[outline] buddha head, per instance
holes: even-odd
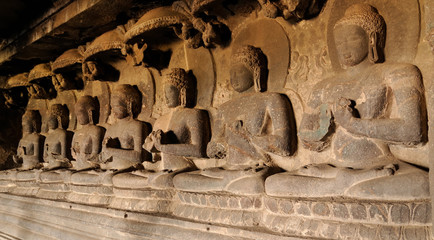
[[[51,129],[55,129],[60,128],[65,129],[68,127],[69,119],[69,111],[66,105],[58,104],[53,104],[50,110],[50,114],[48,120],[48,128]]]
[[[98,100],[95,98],[91,96],[85,95],[79,99],[75,105],[75,113],[77,117],[77,119],[80,125],[85,125],[89,124],[93,125],[96,123],[98,112],[99,107]]]
[[[344,68],[354,66],[362,62],[367,58],[368,58],[370,62],[375,63],[380,60],[381,51],[384,47],[385,39],[385,23],[382,17],[378,13],[376,9],[370,5],[366,4],[356,4],[349,7],[346,11],[344,17],[337,22],[334,27],[334,35],[339,61]]]
[[[267,60],[261,49],[248,45],[247,45],[240,48],[232,57],[232,62],[230,72],[230,79],[232,87],[238,92],[243,92],[249,89],[253,86],[256,92],[260,92],[264,90],[267,78],[268,73],[267,66]]]
[[[190,100],[193,88],[193,83],[191,78],[185,70],[181,68],[173,68],[170,73],[167,74],[165,80],[165,84],[164,88],[165,98],[166,103],[169,108],[173,108],[179,106],[185,107],[190,104],[189,100]]]
[[[41,116],[38,110],[29,110],[25,112],[25,113],[22,117],[22,125],[23,133],[30,133],[39,132],[41,124]]]
[[[133,87],[132,85],[122,84],[115,87],[111,100],[111,105],[112,111],[117,119],[123,119],[127,117],[134,118],[139,113],[141,105],[141,96],[138,90]]]

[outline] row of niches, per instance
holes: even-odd
[[[56,194],[64,192],[90,203],[95,199],[111,205],[111,196],[115,190],[122,196],[142,198],[134,189],[153,189],[165,196],[175,190],[182,193],[215,194],[225,196],[264,196],[275,198],[298,198],[313,199],[336,198],[365,201],[394,202],[425,202],[429,200],[428,160],[415,155],[413,151],[426,152],[427,128],[425,96],[421,73],[416,66],[406,63],[381,63],[387,56],[382,55],[386,40],[386,23],[375,8],[366,4],[356,4],[349,7],[346,12],[333,26],[333,36],[336,43],[336,53],[344,70],[316,83],[311,90],[303,108],[297,107],[297,94],[283,94],[269,83],[279,61],[259,42],[250,42],[244,39],[257,37],[251,31],[239,30],[232,41],[228,72],[232,89],[238,92],[235,96],[212,109],[207,97],[214,94],[213,84],[207,85],[206,80],[215,77],[214,64],[210,64],[211,71],[188,71],[173,64],[167,64],[162,83],[155,82],[146,63],[150,58],[155,66],[165,56],[164,51],[148,56],[144,36],[154,30],[163,35],[180,21],[170,9],[162,8],[152,10],[134,25],[127,28],[120,27],[99,37],[86,47],[67,51],[51,64],[37,65],[28,75],[22,74],[9,79],[8,90],[17,96],[7,95],[9,106],[20,105],[19,97],[30,93],[26,112],[22,117],[23,133],[15,159],[19,165],[16,169],[1,172],[2,179],[9,184],[37,185],[37,192],[44,198],[44,187]],[[201,47],[189,56],[198,61],[204,60],[207,49]],[[154,115],[156,105],[164,103],[168,110],[159,115]],[[276,20],[258,19],[272,29]],[[175,62],[184,59],[173,53],[170,61]],[[205,61],[198,63],[206,70],[208,66]],[[107,201],[99,199],[103,194],[108,194]],[[409,210],[410,216],[417,210]],[[181,46],[193,46],[189,43]]]

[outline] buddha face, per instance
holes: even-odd
[[[367,35],[363,28],[356,25],[349,25],[343,24],[341,25],[337,25],[334,30],[334,37],[336,45],[338,56],[340,62],[343,67],[349,67],[354,66],[362,62],[366,58],[368,54],[369,44],[369,40]]]
[[[22,128],[23,132],[27,133],[31,133],[34,132],[33,125],[33,119],[27,118],[23,118],[22,124]]]
[[[230,73],[230,78],[231,84],[235,91],[239,92],[243,92],[247,90],[253,86],[254,85],[253,78],[253,74],[250,69],[246,67],[241,63],[234,63],[231,68]]]
[[[169,108],[173,108],[179,106],[180,104],[180,100],[179,95],[180,97],[180,92],[175,86],[168,84],[164,87],[165,98],[166,104]]]
[[[57,129],[58,127],[58,120],[56,116],[52,115],[50,115],[47,121],[48,128],[51,129]]]
[[[121,119],[125,118],[129,116],[129,114],[127,106],[127,100],[122,96],[115,95],[112,97],[111,104],[112,112],[117,119]]]
[[[90,108],[84,104],[80,104],[76,106],[75,111],[76,116],[78,121],[80,125],[85,125],[89,124],[90,120],[89,118],[89,114],[88,110]]]

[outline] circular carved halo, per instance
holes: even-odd
[[[269,72],[268,74],[267,91],[280,91],[283,89],[288,70],[290,59],[290,42],[283,28],[276,20],[264,18],[262,19],[255,20],[240,27],[232,43],[232,54],[243,45],[251,45],[255,47],[260,48],[267,57],[268,67]]]

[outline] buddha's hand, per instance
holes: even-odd
[[[106,149],[102,150],[100,155],[99,160],[101,163],[105,163],[111,161],[109,160],[113,158],[113,157],[111,153],[110,149]]]
[[[151,134],[152,138],[152,139],[154,143],[155,148],[159,151],[161,151],[162,140],[163,132],[161,129],[158,129],[158,130],[154,132]]]
[[[226,157],[226,155],[227,151],[225,146],[221,143],[213,141],[207,145],[207,156],[211,158],[217,158],[222,159]]]
[[[345,128],[346,128],[350,125],[354,118],[353,115],[353,109],[351,106],[351,101],[348,99],[342,97],[334,104],[333,115],[336,123],[337,123],[341,126]]]
[[[148,151],[149,152],[151,152],[152,151],[154,147],[154,143],[153,143],[151,135],[150,135],[148,136],[147,136],[143,145],[142,144],[142,148]]]
[[[79,157],[79,153],[80,153],[79,149],[75,148],[77,147],[72,147],[71,150],[71,154],[73,158],[73,159],[77,159]]]
[[[22,162],[22,158],[14,154],[13,156],[12,154],[12,156],[14,163],[18,164],[22,164],[23,160]]]
[[[25,155],[25,151],[23,147],[19,147],[17,150],[17,155],[20,156],[24,156]]]
[[[319,113],[313,114],[309,114],[307,113],[303,114],[303,117],[300,129],[298,134],[302,143],[304,147],[311,150],[320,152],[329,146],[330,140],[329,142],[330,137],[333,132],[334,128],[332,114],[332,107],[328,104],[322,104],[319,108]]]
[[[248,131],[244,125],[244,122],[241,120],[237,120],[232,123],[232,128],[234,132],[240,134],[245,137],[252,137],[252,133],[251,135],[249,131]]]
[[[163,133],[163,131],[159,129],[160,130],[154,131],[145,139],[145,142],[142,147],[149,152],[156,152],[161,151],[161,141]]]

